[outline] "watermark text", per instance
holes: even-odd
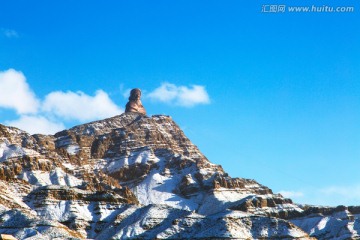
[[[288,12],[293,13],[307,13],[305,12],[314,13],[348,13],[355,12],[355,8],[352,6],[330,6],[324,5],[318,6],[314,5],[308,6],[293,6],[274,4],[264,4],[266,5],[262,5],[261,10],[262,13],[284,13]]]

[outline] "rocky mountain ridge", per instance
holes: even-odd
[[[173,120],[169,116],[157,115],[150,117],[134,113],[127,113],[118,116],[77,126],[52,135],[30,134],[16,128],[0,125],[0,233],[10,234],[20,239],[135,239],[196,238],[200,239],[217,238],[252,239],[359,239],[359,207],[343,207],[333,208],[298,205],[253,180],[240,178],[232,178],[218,165],[212,164],[186,136]]]

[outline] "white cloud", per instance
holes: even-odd
[[[16,127],[20,129],[24,130],[31,134],[41,133],[42,134],[54,134],[59,131],[60,131],[66,128],[65,127],[63,123],[59,122],[53,122],[42,116],[33,116],[22,115],[19,119],[12,121],[10,121],[6,122],[7,125]]]
[[[324,196],[331,196],[343,199],[344,200],[358,200],[356,201],[360,202],[360,185],[355,185],[351,186],[333,186],[320,189],[320,193]]]
[[[6,29],[2,28],[1,31],[7,38],[15,38],[19,37],[19,34],[14,30],[10,29]]]
[[[304,204],[318,205],[327,206],[333,206],[344,205],[348,206],[353,205],[357,205],[360,201],[360,184],[355,183],[351,185],[341,186],[315,187],[311,187],[304,189],[300,191],[280,191],[279,193],[285,197],[290,198],[297,203]]]
[[[174,84],[168,83],[164,83],[159,87],[145,96],[150,98],[150,99],[170,104],[187,107],[191,107],[200,104],[210,104],[210,99],[208,94],[206,91],[204,86],[194,85],[190,87],[182,86],[177,86]]]
[[[107,93],[101,90],[97,90],[94,96],[90,96],[82,92],[70,92],[72,91],[64,92],[58,91],[52,92],[45,97],[42,108],[43,112],[47,112],[66,119],[71,120],[87,121],[105,118],[114,116],[123,112],[123,110],[116,105],[109,97]]]
[[[13,69],[4,71],[0,71],[0,108],[7,108],[15,111],[18,119],[11,121],[7,121],[6,124],[17,127],[30,133],[54,134],[58,131],[65,129],[64,122],[76,120],[80,122],[87,121],[91,121],[113,116],[122,113],[124,110],[117,106],[109,97],[107,93],[102,90],[96,90],[94,97],[81,92],[69,92],[56,91],[49,93],[43,101],[38,100],[35,94],[31,89],[26,80],[25,76],[20,72]]]
[[[16,110],[17,113],[22,114],[29,113],[33,113],[37,112],[39,106],[39,102],[27,83],[25,77],[22,73],[17,71],[13,69],[10,69],[5,71],[0,72],[0,107],[8,108]]]
[[[282,191],[278,192],[284,197],[287,198],[294,198],[303,197],[304,195],[304,193],[299,191]]]

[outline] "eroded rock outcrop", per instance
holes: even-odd
[[[142,104],[141,99],[140,101],[141,95],[141,90],[137,88],[130,90],[130,94],[129,101],[126,105],[125,111],[126,113],[131,112],[132,112],[138,113],[146,115],[146,111]]]

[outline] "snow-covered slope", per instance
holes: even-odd
[[[212,164],[186,136],[170,117],[159,115],[149,117],[131,113],[74,127],[51,136],[43,135],[30,135],[18,129],[0,125],[0,233],[12,234],[21,239],[81,238],[102,239],[196,238],[200,239],[217,238],[258,239],[310,239],[309,234],[323,239],[338,238],[342,233],[349,238],[356,238],[360,229],[355,213],[350,220],[344,218],[344,214],[337,214],[313,208],[299,206],[278,194],[273,194],[271,190],[253,180],[240,178],[232,178],[218,165]],[[29,223],[20,229],[16,226],[18,215]]]

